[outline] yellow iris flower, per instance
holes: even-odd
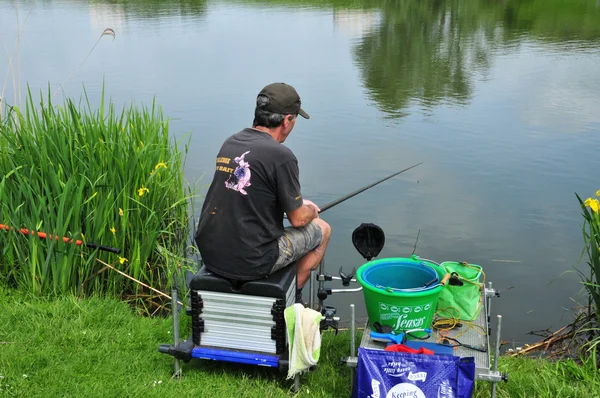
[[[123,257],[119,257],[119,263],[122,264],[123,264],[128,261],[127,259]]]
[[[111,229],[110,227],[110,231],[114,234],[116,233],[116,230],[113,226]]]
[[[123,216],[124,213],[122,209],[120,207],[119,210],[119,215],[122,216]]]
[[[597,214],[600,209],[600,203],[598,199],[595,199],[587,198],[584,203],[584,205],[591,208],[593,212],[594,210]]]
[[[150,175],[152,175],[161,167],[167,169],[167,167],[166,163],[162,162],[159,162],[150,173]]]
[[[147,188],[142,184],[142,187],[138,189],[138,194],[140,197],[144,195],[147,191],[149,194],[149,189]]]

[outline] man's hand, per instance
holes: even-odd
[[[316,218],[319,218],[319,214],[320,208],[313,202],[309,200],[303,199],[303,205],[287,214],[289,220],[293,227],[301,227],[306,225]]]
[[[318,213],[320,212],[320,208],[313,202],[309,200],[305,199],[303,199],[303,204],[310,207],[314,208],[317,214],[316,218],[318,218]]]

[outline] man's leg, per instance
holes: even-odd
[[[302,257],[297,262],[297,276],[298,290],[302,289],[310,277],[311,271],[316,269],[323,257],[331,234],[331,228],[329,224],[321,219],[319,218],[314,220],[320,228],[322,233],[322,240],[319,246]]]
[[[330,237],[331,231],[330,225],[321,219],[315,219],[309,225],[299,228],[288,227],[278,241],[279,251],[279,258],[270,273],[275,272],[296,261],[297,269],[297,276],[298,292],[302,289],[310,276],[311,270],[315,269],[322,259]]]

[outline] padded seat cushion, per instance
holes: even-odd
[[[289,289],[290,285],[296,281],[296,264],[294,263],[262,279],[247,281],[237,281],[222,277],[210,271],[203,265],[190,282],[190,288],[193,290],[202,290],[218,292],[282,298],[286,298],[286,293]]]

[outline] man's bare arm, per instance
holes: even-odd
[[[318,214],[319,210],[318,206],[309,200],[304,200],[303,205],[287,214],[287,217],[293,227],[302,227],[310,223],[314,219],[318,218]]]

